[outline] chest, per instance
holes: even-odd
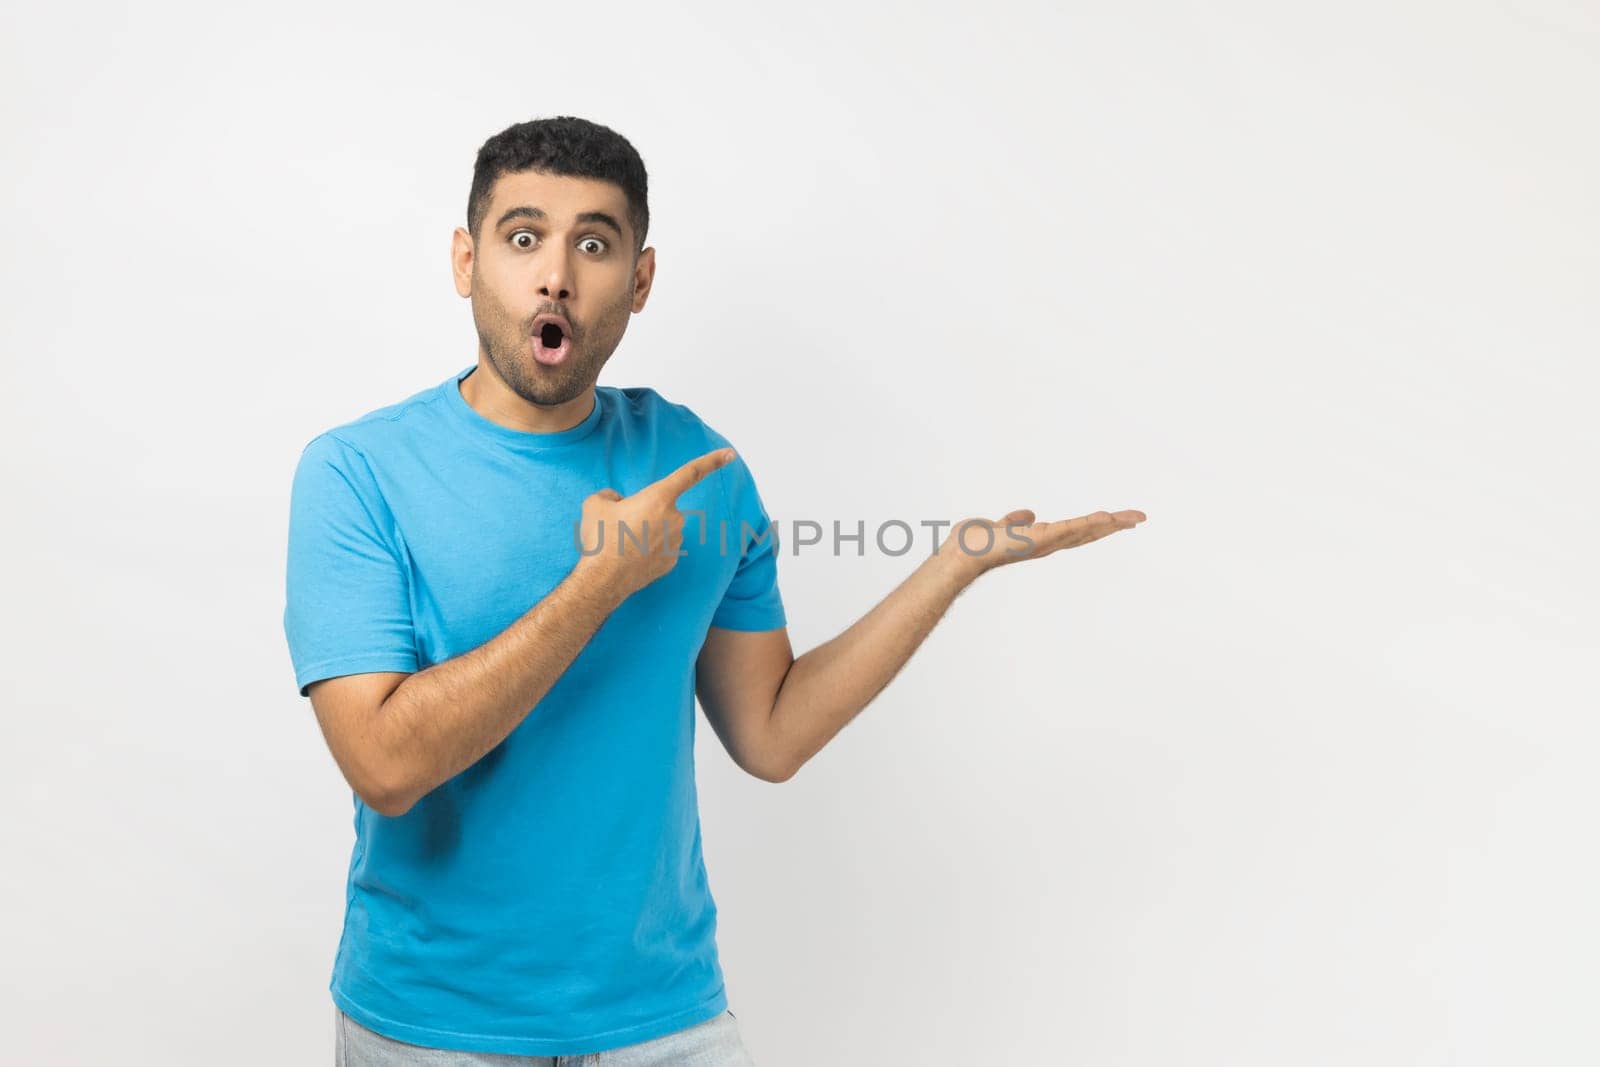
[[[426,470],[392,498],[396,540],[404,558],[419,655],[427,665],[458,655],[491,639],[543,599],[572,572],[582,558],[578,533],[583,499],[607,486],[628,496],[675,469],[690,456],[662,453],[656,461],[623,463],[607,452],[555,463],[497,459]],[[605,622],[610,640],[647,644],[655,653],[693,658],[737,566],[737,524],[731,526],[719,472],[714,472],[677,498],[686,521],[679,559],[670,572],[630,596]]]

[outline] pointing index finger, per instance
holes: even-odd
[[[667,493],[673,501],[710,473],[724,466],[734,458],[735,453],[732,448],[720,448],[691,459],[676,470],[647,487],[647,491]]]

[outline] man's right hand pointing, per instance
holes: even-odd
[[[579,527],[580,566],[592,569],[620,600],[668,573],[679,559],[686,516],[677,506],[677,498],[705,477],[730,462],[736,453],[730,448],[721,448],[696,457],[668,475],[625,497],[612,488],[601,489],[584,499]]]

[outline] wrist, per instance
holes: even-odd
[[[568,578],[582,595],[603,603],[608,611],[616,608],[634,591],[626,587],[620,569],[599,555],[581,557]]]
[[[953,585],[958,592],[976,581],[988,569],[981,559],[961,551],[949,552],[941,550],[930,556],[926,564],[940,579]]]

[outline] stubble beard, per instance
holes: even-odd
[[[597,381],[599,372],[617,346],[631,313],[632,285],[616,304],[603,308],[600,316],[582,327],[583,338],[573,337],[567,360],[555,367],[539,364],[532,355],[531,322],[520,322],[476,276],[472,304],[475,326],[483,349],[500,378],[518,395],[529,403],[552,407],[575,399]]]

